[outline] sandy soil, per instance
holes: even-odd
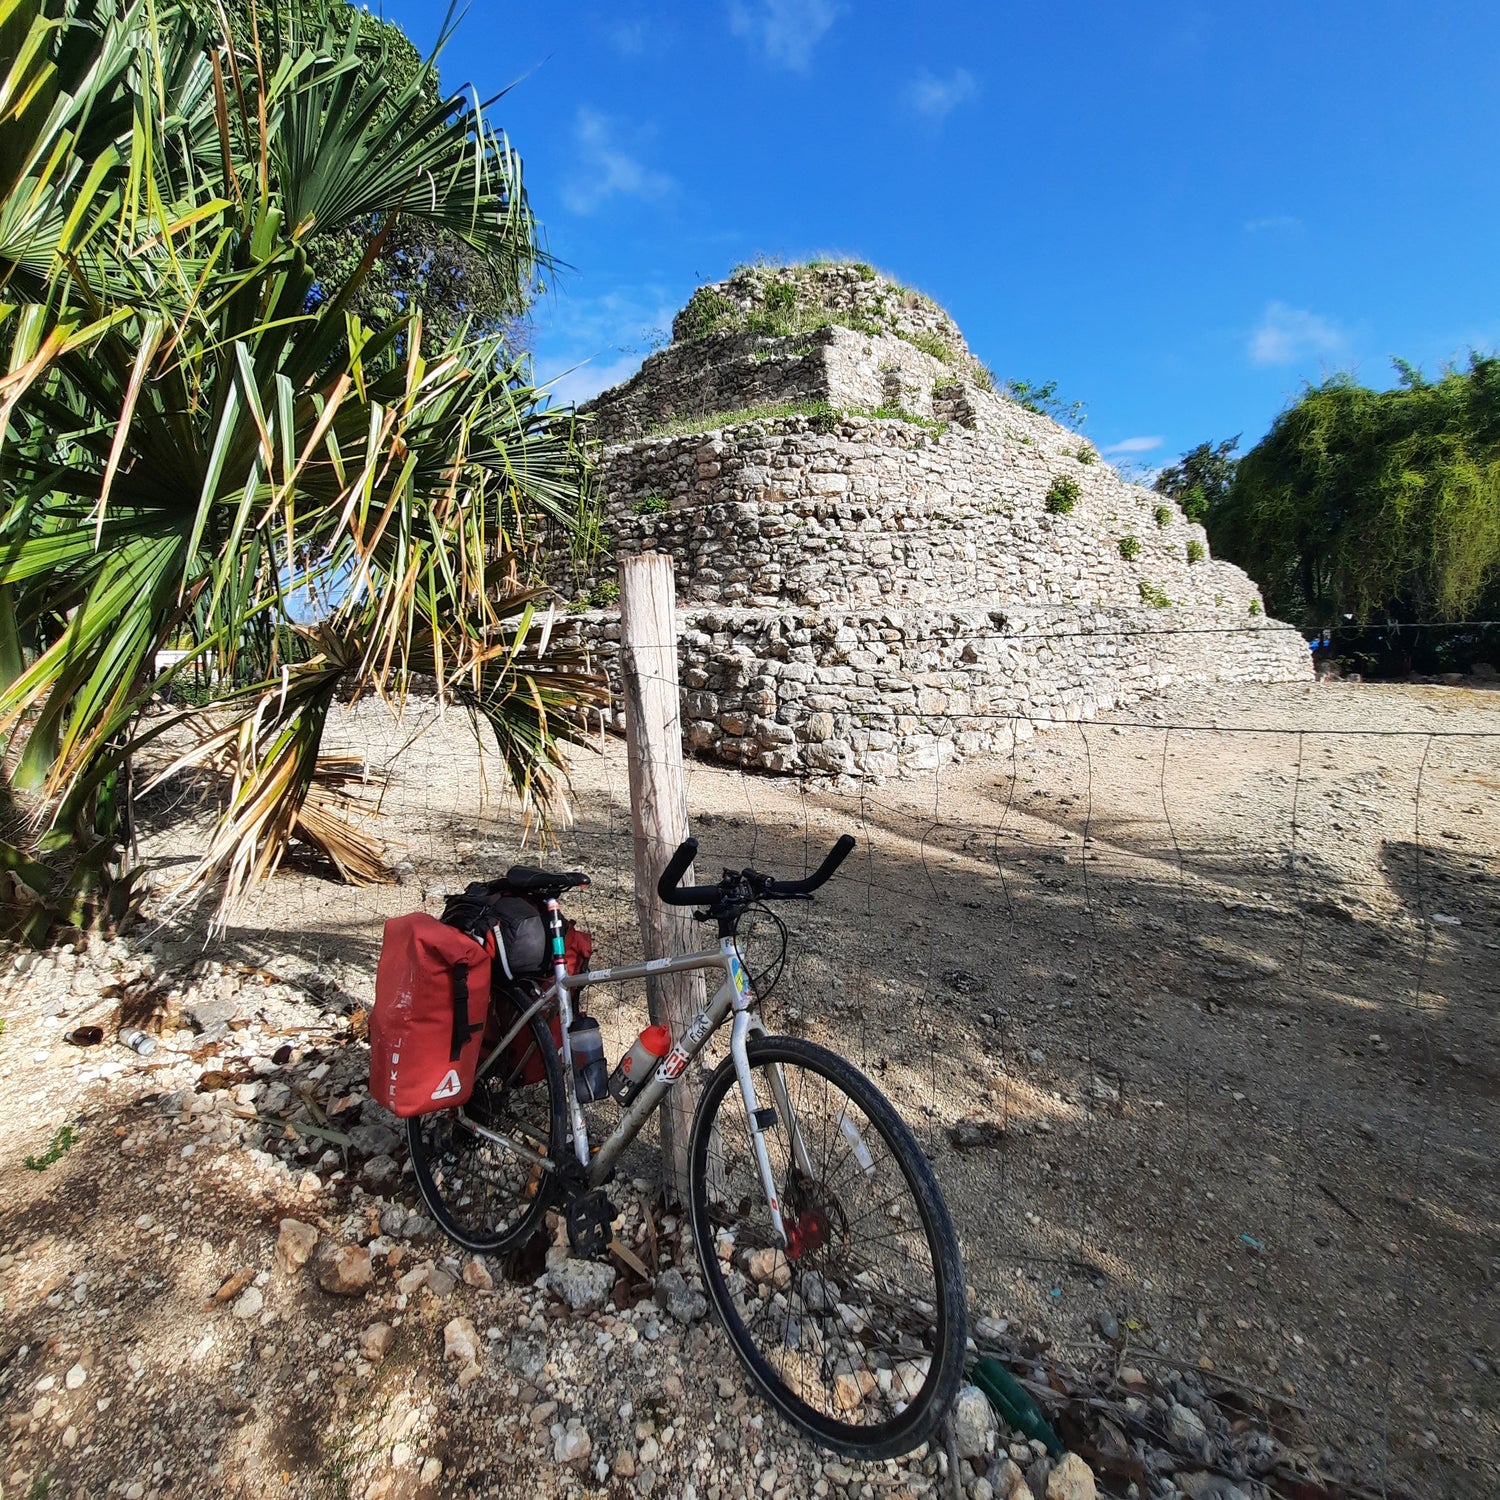
[[[846,829],[861,848],[816,905],[789,910],[794,937],[786,973],[765,1003],[770,1024],[839,1047],[875,1077],[912,1124],[935,1164],[962,1234],[975,1311],[1014,1320],[1062,1348],[1098,1346],[1101,1317],[1119,1323],[1132,1359],[1206,1362],[1280,1398],[1308,1448],[1419,1495],[1490,1496],[1500,1487],[1500,1132],[1500,737],[1500,692],[1325,684],[1170,697],[1096,723],[1051,728],[1004,757],[876,786],[801,784],[692,764],[687,791],[704,874],[728,863],[799,875]],[[292,976],[336,1012],[369,996],[382,920],[517,859],[524,825],[459,718],[393,727],[363,707],[338,723],[337,739],[391,773],[384,809],[405,873],[401,886],[349,892],[310,870],[283,872],[236,923],[211,957]],[[54,1178],[17,1170],[67,1115],[24,1044],[2,1039],[4,1253],[31,1254],[35,1239],[107,1233],[58,1187],[90,1181],[70,1155]],[[594,930],[598,962],[635,953],[624,749],[574,755],[575,819],[554,857],[595,877],[571,911]],[[317,1493],[329,1438],[267,1433],[261,1461],[279,1453],[288,1493]],[[195,849],[194,806],[162,800],[153,810],[151,851],[168,869]],[[613,1057],[645,1019],[640,994],[595,1003]],[[191,957],[193,924],[180,918],[153,933],[167,963]],[[131,1183],[107,1188],[108,1210],[128,1252]],[[133,1178],[137,1197],[165,1191],[149,1152]],[[254,1233],[265,1239],[273,1199],[298,1190],[284,1183],[255,1203]],[[775,954],[764,924],[749,937],[752,971]],[[0,1280],[14,1356],[21,1296]],[[232,1213],[220,1212],[202,1242],[236,1234]]]

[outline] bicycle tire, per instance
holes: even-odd
[[[464,1127],[457,1110],[444,1110],[407,1119],[408,1148],[420,1196],[443,1232],[458,1244],[476,1254],[500,1255],[520,1249],[537,1233],[559,1195],[556,1177]],[[550,1116],[549,1140],[535,1147],[550,1160],[562,1162],[568,1144],[562,1062],[541,1012],[529,1021],[530,1049],[509,1065],[503,1060],[479,1079],[464,1109],[473,1118],[498,1130],[517,1117],[508,1099],[531,1093],[528,1123],[535,1133],[541,1114]],[[473,1174],[481,1170],[481,1160],[491,1160],[507,1174],[502,1180],[485,1179],[496,1190],[487,1194],[485,1205],[474,1204]],[[483,1221],[508,1198],[521,1210],[501,1227],[485,1229]],[[540,1053],[544,1077],[539,1084],[525,1085],[521,1077],[533,1049]]]
[[[789,1037],[755,1037],[747,1044],[760,1106],[770,1103],[770,1067],[778,1066],[808,1144],[805,1159],[812,1165],[812,1099],[794,1098],[791,1071],[825,1081],[848,1101],[839,1111],[837,1131],[875,1194],[895,1189],[897,1173],[915,1211],[931,1269],[930,1300],[896,1284],[886,1287],[869,1267],[849,1276],[855,1257],[840,1270],[849,1300],[838,1308],[831,1300],[841,1293],[827,1245],[840,1238],[866,1254],[885,1241],[916,1240],[905,1224],[894,1230],[882,1219],[856,1241],[853,1230],[869,1216],[849,1221],[842,1195],[860,1187],[858,1180],[829,1171],[814,1181],[791,1165],[784,1120],[766,1130],[785,1219],[801,1209],[797,1224],[816,1223],[808,1214],[822,1213],[827,1243],[810,1248],[797,1229],[796,1265],[776,1249],[763,1190],[737,1166],[729,1166],[722,1145],[711,1163],[710,1150],[716,1129],[752,1162],[746,1119],[719,1119],[726,1097],[744,1111],[731,1057],[713,1072],[696,1109],[689,1147],[688,1190],[693,1233],[708,1300],[760,1393],[798,1430],[841,1455],[876,1461],[908,1452],[930,1438],[958,1391],[968,1331],[961,1252],[936,1177],[907,1126],[877,1088],[846,1061],[814,1043]],[[908,1327],[885,1337],[894,1347],[876,1352],[875,1365],[835,1371],[835,1363],[850,1364],[849,1349],[875,1326],[864,1314],[882,1302],[890,1327],[905,1320]],[[784,1300],[786,1309],[775,1349],[761,1349],[740,1310],[753,1291],[758,1309]],[[788,1268],[784,1294],[777,1279],[758,1287],[733,1264],[753,1266],[755,1251],[739,1243],[742,1235]],[[733,1199],[739,1219],[726,1271],[718,1238]],[[826,1400],[789,1366],[825,1368],[832,1395]],[[875,1161],[855,1111],[878,1137],[892,1167]],[[909,1326],[925,1324],[928,1348],[914,1354]],[[893,1219],[899,1209],[894,1196],[876,1207]],[[909,1385],[925,1356],[928,1365],[915,1393]],[[815,1359],[800,1350],[815,1332]],[[842,1220],[842,1233],[828,1227],[835,1216]],[[788,1190],[794,1177],[801,1183],[795,1195]]]

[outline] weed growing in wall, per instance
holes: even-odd
[[[738,314],[738,309],[730,299],[713,287],[700,287],[692,296],[681,316],[681,327],[689,341],[706,338],[733,324]]]
[[[1186,558],[1189,566],[1203,561],[1206,556],[1206,550],[1202,542],[1196,538],[1190,538],[1186,545]]]
[[[1077,482],[1066,476],[1058,476],[1053,481],[1046,495],[1045,506],[1048,513],[1058,515],[1068,515],[1074,508],[1080,496],[1081,492]]]
[[[1119,540],[1118,549],[1120,556],[1127,561],[1133,561],[1141,554],[1142,544],[1134,534],[1127,534]]]
[[[664,497],[658,494],[646,497],[633,503],[631,507],[632,514],[639,516],[651,516],[666,513],[670,508],[670,502]]]
[[[944,363],[952,363],[953,353],[945,342],[936,335],[926,332],[911,332],[900,329],[892,329],[897,337]]]
[[[1260,599],[1256,598],[1250,601],[1248,613],[1252,616],[1258,616],[1264,613]]]
[[[1087,466],[1091,465],[1096,461],[1097,455],[1092,446],[1087,443],[1082,443],[1078,449],[1075,456],[1078,462],[1082,465]]]
[[[1172,508],[1164,504],[1158,504],[1153,511],[1153,519],[1159,529],[1165,529],[1171,522],[1173,513]]]
[[[1143,603],[1152,608],[1169,608],[1172,601],[1160,588],[1142,579],[1138,585],[1140,597]]]

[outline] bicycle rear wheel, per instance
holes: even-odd
[[[957,1392],[966,1337],[965,1296],[959,1247],[935,1177],[906,1125],[874,1086],[842,1058],[800,1038],[758,1037],[748,1043],[758,1105],[776,1114],[765,1135],[788,1244],[778,1245],[758,1172],[744,1101],[730,1057],[712,1074],[695,1115],[689,1158],[689,1193],[694,1237],[707,1291],[731,1341],[758,1388],[794,1425],[837,1453],[876,1460],[906,1452],[927,1440]]]
[[[460,1110],[446,1110],[408,1119],[408,1146],[420,1194],[436,1221],[449,1237],[474,1253],[501,1254],[521,1248],[542,1225],[547,1208],[557,1199],[556,1178],[541,1166],[478,1134],[460,1119]],[[547,1026],[538,1013],[510,1052],[479,1078],[462,1113],[475,1122],[518,1141],[546,1160],[561,1161],[567,1146],[562,1064]],[[513,1011],[501,1023],[507,1031],[518,1013]]]

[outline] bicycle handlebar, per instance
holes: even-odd
[[[680,886],[679,881],[697,855],[698,840],[691,837],[684,841],[674,853],[658,881],[657,894],[665,904],[684,906],[705,904],[709,906],[733,894],[735,887],[743,885],[750,895],[768,899],[805,897],[826,883],[856,846],[856,839],[846,834],[839,838],[821,865],[813,874],[797,881],[779,881],[751,870],[726,872],[723,880],[715,885]]]

